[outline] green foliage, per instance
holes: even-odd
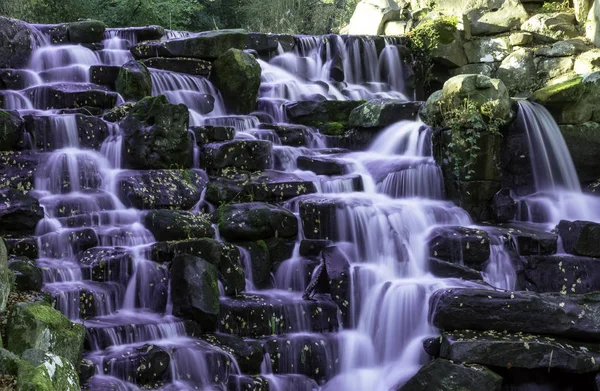
[[[478,144],[483,134],[488,133],[494,135],[501,135],[500,129],[505,123],[505,121],[494,116],[494,106],[493,102],[487,102],[480,106],[475,101],[465,98],[462,105],[455,108],[441,107],[442,114],[446,125],[451,130],[451,142],[447,145],[452,152],[452,159],[454,163],[454,173],[459,179],[470,180],[475,172],[473,169],[475,163],[479,155],[480,148]]]
[[[552,1],[546,1],[538,11],[540,13],[547,13],[562,12],[570,10],[569,5],[569,0],[556,0]]]

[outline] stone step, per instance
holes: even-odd
[[[565,294],[580,294],[591,292],[600,291],[600,263],[598,259],[578,256],[548,255],[544,256],[530,256],[525,259],[522,272],[524,280],[524,289],[540,293],[545,292],[559,292]]]
[[[234,140],[229,142],[204,144],[201,153],[202,166],[206,169],[209,174],[216,173],[226,168],[233,167],[241,170],[256,171],[268,169],[272,168],[273,160],[272,143],[264,140]]]
[[[112,314],[116,312],[122,305],[123,300],[125,296],[126,287],[121,284],[113,282],[109,282],[99,283],[87,281],[77,281],[73,282],[61,282],[45,284],[42,290],[52,296],[55,303],[55,307],[71,320],[85,319]]]
[[[84,279],[99,282],[103,282],[107,281],[116,282],[126,286],[134,272],[134,261],[131,252],[127,248],[111,247],[95,247],[87,250],[78,256],[78,261],[81,266],[81,274]]]
[[[105,191],[96,189],[87,189],[80,192],[57,195],[49,195],[40,197],[40,204],[44,206],[46,213],[51,216],[57,218],[66,218],[79,215],[97,213],[113,210],[115,209],[115,199],[113,195]]]
[[[104,87],[92,84],[57,83],[57,84],[37,86],[24,90],[24,95],[29,98],[35,108],[46,110],[51,109],[74,108],[86,106],[96,107],[104,109],[111,109],[119,103],[119,97],[117,93],[109,91]]]

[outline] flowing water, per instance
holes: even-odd
[[[273,311],[272,336],[260,338],[267,353],[260,369],[273,390],[388,390],[410,378],[428,358],[422,348],[422,340],[437,333],[428,321],[428,300],[435,289],[480,284],[456,279],[438,279],[429,272],[428,236],[436,227],[474,225],[466,211],[445,200],[442,173],[432,157],[431,130],[420,122],[399,122],[383,130],[366,151],[352,152],[328,148],[327,139],[311,128],[303,128],[305,146],[287,147],[275,131],[261,128],[258,117],[227,114],[219,93],[206,78],[152,69],[153,94],[163,94],[172,102],[188,105],[191,125],[218,125],[235,127],[236,138],[267,140],[274,144],[275,168],[314,182],[319,193],[295,198],[284,205],[299,217],[304,204],[315,202],[332,206],[330,230],[311,234],[310,239],[331,239],[349,263],[348,296],[343,304],[347,313],[341,316],[332,301],[317,294],[315,301],[302,298],[315,268],[315,260],[300,255],[300,243],[310,235],[301,228],[291,258],[282,262],[269,280],[258,288],[249,252],[240,247],[246,276],[246,293],[272,304]],[[132,59],[127,47],[137,41],[132,31],[113,29],[106,32],[103,49],[94,51],[79,45],[51,45],[47,39],[37,39],[24,90],[4,92],[4,107],[47,119],[52,147],[42,150],[42,163],[35,175],[35,192],[46,214],[35,230],[41,251],[37,262],[44,270],[44,290],[55,298],[57,308],[74,321],[83,323],[87,330],[85,358],[92,362],[97,373],[88,384],[88,389],[138,390],[136,374],[148,352],[166,353],[170,360],[165,376],[164,390],[207,389],[245,389],[242,372],[232,354],[203,340],[189,337],[185,322],[172,315],[167,266],[150,261],[149,246],[156,240],[141,222],[144,211],[126,208],[117,196],[116,179],[125,172],[121,167],[122,134],[117,124],[107,124],[108,136],[97,150],[82,147],[76,115],[49,109],[27,90],[64,83],[89,88],[91,66],[121,65]],[[259,60],[263,71],[258,108],[279,123],[286,121],[283,103],[303,99],[367,99],[379,97],[406,99],[401,58],[393,41],[386,41],[381,54],[368,38],[329,36],[325,37],[298,37],[295,52],[280,52],[269,61]],[[521,101],[519,111],[530,141],[536,192],[521,197],[521,206],[527,210],[542,208],[547,221],[576,216],[589,199],[582,195],[574,169],[557,127],[542,107]],[[516,277],[504,239],[492,234],[491,256],[483,275],[487,283],[501,289],[515,289]],[[298,169],[297,158],[304,156],[330,159],[344,167],[344,175],[326,176]],[[308,314],[326,312],[331,332],[314,333]],[[169,39],[187,36],[184,32],[168,31]],[[223,295],[220,301],[225,304],[241,300]],[[200,151],[196,148],[194,164],[198,165]],[[207,205],[199,199],[197,210]],[[285,326],[276,320],[286,318]]]

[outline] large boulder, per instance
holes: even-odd
[[[494,9],[478,8],[474,9],[468,13],[466,20],[468,24],[467,29],[471,34],[476,36],[483,35],[494,35],[517,29],[528,19],[528,14],[526,10],[519,0],[504,0],[500,8]]]
[[[24,257],[11,257],[8,267],[14,274],[15,286],[16,290],[21,291],[40,291],[43,284],[43,272],[41,268],[37,267],[34,261]],[[6,288],[6,280],[12,283],[12,279],[5,268],[3,268],[1,259],[2,255],[2,250],[0,247],[0,282],[0,294],[3,295]],[[2,296],[0,296],[0,310],[2,307]]]
[[[533,85],[537,79],[537,70],[534,61],[534,54],[533,50],[525,48],[520,48],[512,53],[503,60],[496,72],[496,77],[502,81],[511,92],[520,92]]]
[[[426,364],[405,384],[396,388],[396,391],[452,391],[475,390],[500,391],[502,383],[502,377],[486,368],[479,365],[465,365],[442,359],[437,359]]]
[[[580,256],[553,255],[549,256],[528,256],[523,263],[523,267],[522,274],[524,278],[523,289],[530,291],[541,293],[548,292],[559,292],[563,294],[572,293],[579,294],[596,291],[600,291],[600,263],[597,258],[584,257]]]
[[[33,49],[32,38],[35,34],[33,28],[24,22],[0,16],[0,68],[20,68],[26,66]]]
[[[23,359],[19,363],[17,379],[17,389],[24,391],[49,391],[53,390],[76,391],[80,391],[78,372],[75,368],[79,363],[75,364],[56,354],[37,349],[28,349],[23,355]]]
[[[390,99],[373,99],[351,111],[349,118],[349,126],[365,128],[382,127],[387,126],[402,120],[409,121],[414,120],[423,102],[407,102],[402,100]]]
[[[152,92],[152,82],[150,73],[146,66],[139,62],[133,60],[126,63],[121,67],[117,77],[115,87],[117,92],[120,93],[125,100],[139,100],[147,96],[150,96]]]
[[[202,259],[191,255],[184,254],[176,256],[173,260],[171,276],[171,295],[173,302],[173,315],[180,316],[195,321],[202,327],[203,332],[215,331],[216,327],[217,318],[219,311],[219,294],[218,281],[219,277],[217,268],[213,265]]]
[[[541,13],[533,16],[521,25],[521,30],[533,33],[538,40],[545,42],[551,42],[573,38],[577,37],[579,34],[576,24],[575,15],[568,13]]]
[[[254,56],[241,50],[232,48],[228,50],[215,61],[212,66],[211,79],[222,95],[226,106],[233,112],[240,114],[247,114],[253,111],[256,107],[259,89],[261,81],[261,68]]]
[[[72,43],[97,43],[103,40],[104,33],[106,26],[103,22],[95,20],[82,20],[84,21],[72,22],[67,25],[69,41]]]
[[[431,321],[433,325],[443,330],[487,330],[547,334],[587,341],[600,341],[600,296],[597,292],[580,295],[566,295],[559,293],[537,293],[522,291],[514,292],[464,288],[441,289],[434,293],[430,300]]]
[[[565,125],[559,126],[568,148],[576,170],[579,180],[584,183],[590,183],[597,179],[600,168],[600,124],[597,122],[585,122],[581,124]]]
[[[147,213],[144,218],[144,225],[153,235],[157,241],[169,241],[208,237],[214,237],[214,230],[210,221],[205,215],[192,213],[187,211],[169,210],[154,210]]]
[[[468,41],[464,44],[464,51],[469,63],[491,63],[504,60],[509,54],[511,49],[508,37],[495,37],[493,38],[484,38]]]
[[[582,75],[598,71],[600,70],[600,49],[594,49],[585,52],[579,55],[575,60],[574,67],[574,71],[578,74]]]
[[[219,232],[224,239],[231,241],[250,241],[270,238],[275,237],[294,238],[297,234],[298,230],[298,224],[296,216],[287,210],[282,208],[263,203],[253,202],[254,203],[234,204],[227,204],[220,207],[216,213],[216,217],[218,224]]]
[[[600,46],[600,2],[596,0],[575,0],[574,2],[577,19],[581,24],[585,26],[585,35],[595,46]]]
[[[350,21],[348,29],[348,33],[354,35],[383,35],[385,26],[388,21],[400,20],[400,9],[395,0],[363,0],[358,3]]]
[[[211,143],[203,145],[201,157],[202,166],[206,169],[209,174],[215,173],[225,168],[232,167],[243,170],[256,171],[271,168],[273,159],[272,152],[273,146],[271,142],[266,140],[234,140],[222,143]]]
[[[161,169],[184,168],[189,167],[192,162],[192,145],[191,138],[188,132],[189,120],[189,113],[187,108],[184,104],[172,105],[163,94],[155,97],[148,97],[141,100],[134,105],[126,116],[121,120],[120,125],[123,132],[123,166],[127,168],[140,169]]]
[[[45,304],[39,303],[18,303],[12,309],[9,316],[7,328],[8,350],[20,355],[28,349],[37,349],[47,352],[51,352],[64,358],[73,365],[78,365],[81,358],[85,333],[85,328],[80,324],[73,323],[58,311]]]
[[[468,266],[477,270],[482,270],[482,265],[487,262],[490,256],[490,240],[488,235],[485,231],[472,228],[462,227],[439,227],[430,232],[428,239],[430,256],[444,261]]]
[[[341,134],[349,125],[349,119],[351,111],[366,102],[362,101],[338,101],[327,100],[323,101],[302,101],[291,103],[285,105],[286,114],[291,122],[318,128],[323,133],[335,135]]]
[[[38,200],[15,189],[4,187],[6,188],[0,189],[0,221],[2,221],[0,228],[0,235],[15,236],[21,236],[32,235],[35,231],[37,224],[44,216],[43,208],[39,204]]]
[[[17,149],[24,136],[23,131],[23,121],[20,115],[15,111],[8,111],[0,110],[0,151],[11,151]]]
[[[247,37],[246,31],[242,30],[231,30],[223,29],[195,34],[189,37],[168,40],[160,42],[144,42],[132,47],[131,50],[135,58],[172,57],[181,57],[214,60],[231,48],[243,49],[245,45]]]
[[[562,241],[565,252],[572,254],[593,257],[600,257],[600,224],[588,221],[574,221],[574,222],[562,220],[558,225],[557,229]]]

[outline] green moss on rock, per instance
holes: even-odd
[[[17,383],[19,391],[80,391],[80,387],[77,372],[72,364],[64,358],[51,353],[35,350],[29,350],[24,353],[24,359],[20,363],[18,373]]]
[[[216,86],[222,94],[227,107],[237,113],[245,114],[249,113],[255,109],[261,80],[261,67],[252,55],[241,50],[232,48],[228,50],[215,61],[212,67],[211,78]]]
[[[125,100],[138,100],[151,95],[152,91],[152,82],[150,73],[148,69],[144,64],[132,60],[123,65],[120,70],[116,82],[116,91],[120,93]]]

